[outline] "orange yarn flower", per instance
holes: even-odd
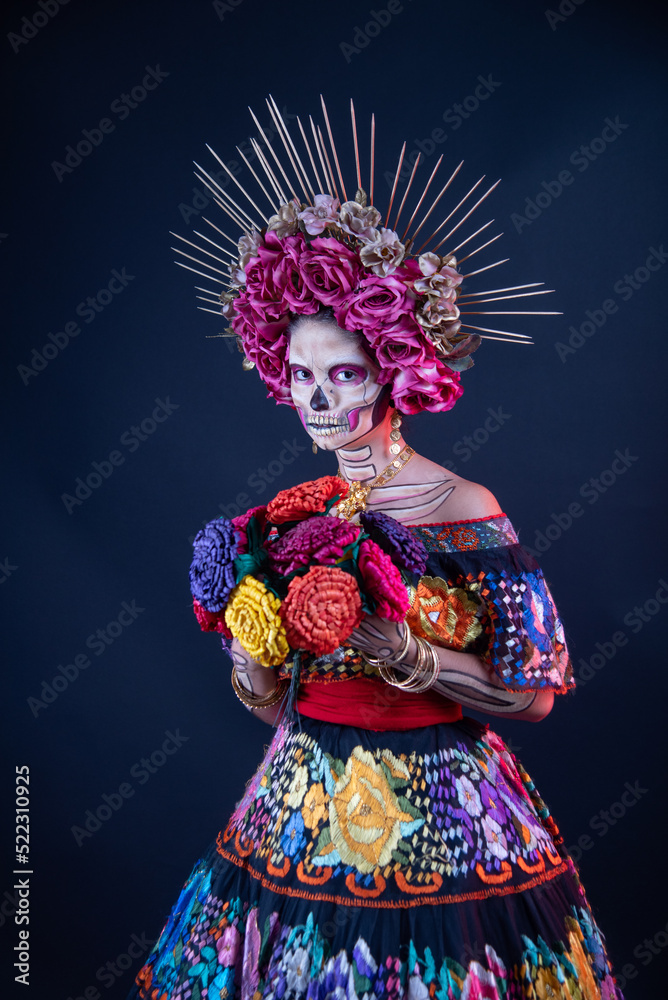
[[[313,567],[303,576],[293,578],[289,585],[287,595],[280,608],[288,641],[293,648],[306,650],[317,655],[332,653],[362,621],[363,614],[359,589],[353,577],[336,567],[320,565]]]
[[[279,524],[294,520],[300,520],[325,511],[327,502],[336,497],[344,498],[348,492],[348,484],[337,476],[326,476],[316,480],[304,483],[280,492],[267,506],[267,516],[269,521],[274,524]]]

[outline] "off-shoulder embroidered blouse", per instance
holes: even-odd
[[[491,517],[469,520],[408,526],[427,547],[428,559],[425,574],[410,587],[411,606],[406,619],[412,630],[434,644],[478,655],[491,667],[508,690],[518,692],[547,688],[562,694],[575,687],[575,682],[562,625],[552,595],[538,562],[519,542],[509,518],[502,512]],[[342,647],[329,656],[306,659],[302,664],[300,682],[330,682],[360,676],[379,676],[376,668],[372,667],[352,648]],[[279,677],[290,677],[289,665],[277,670]]]

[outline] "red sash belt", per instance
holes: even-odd
[[[307,717],[376,731],[403,730],[445,722],[451,723],[462,719],[461,705],[431,691],[414,694],[400,690],[379,679],[361,676],[354,678],[329,682],[312,681],[301,684],[296,703],[298,711]]]

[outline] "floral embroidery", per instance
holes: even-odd
[[[350,900],[359,898],[362,905],[400,907],[424,892],[433,904],[471,894],[481,898],[548,881],[568,869],[570,862],[559,852],[560,834],[529,777],[498,737],[489,731],[473,742],[458,740],[432,754],[396,753],[387,745],[372,750],[357,743],[342,757],[328,752],[309,731],[282,726],[218,842],[218,853],[278,890],[312,898]]]
[[[343,774],[337,779],[330,802],[329,811],[331,842],[343,863],[353,865],[359,872],[368,873],[390,862],[404,832],[410,832],[424,821],[417,810],[405,799],[397,797],[389,783],[387,759],[391,759],[395,767],[394,772],[408,778],[408,770],[387,750],[381,763],[376,763],[372,754],[357,746],[347,762]]]
[[[448,586],[447,582],[439,577],[423,576],[415,587],[408,591],[413,601],[405,620],[414,633],[436,644],[461,651],[468,649],[483,632],[481,620],[485,612],[483,602],[473,587],[469,589]]]
[[[524,934],[516,961],[503,956],[489,943],[476,943],[453,954],[437,953],[417,940],[418,927],[404,941],[400,957],[376,949],[359,933],[347,949],[333,947],[329,921],[321,925],[310,911],[302,923],[284,924],[276,909],[260,922],[258,907],[238,897],[223,903],[213,891],[201,865],[195,869],[174,909],[180,916],[170,931],[173,915],[136,980],[133,996],[139,1000],[204,1000],[281,1000],[285,997],[312,1000],[472,1000],[624,1000],[614,981],[604,952],[597,949],[601,937],[588,910],[574,905],[551,942]]]

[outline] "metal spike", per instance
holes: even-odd
[[[268,180],[274,191],[280,204],[288,201],[265,156],[257,140],[251,138],[251,145],[258,159],[264,170]]]
[[[325,193],[324,185],[321,182],[310,146],[308,142],[306,134],[299,117],[297,117],[297,121],[305,147],[307,150],[315,177],[318,189],[318,193]]]
[[[481,273],[485,271],[508,261],[509,257],[505,259],[501,260],[487,266],[479,269],[473,272],[463,275],[464,279],[468,278],[476,274]]]
[[[347,196],[338,158],[327,111],[324,99],[321,93],[320,99],[330,143],[343,196],[343,201],[348,201]]]
[[[251,164],[241,149],[237,146],[236,148],[239,154],[259,185],[268,201],[274,213],[278,211],[278,206],[272,199],[266,190],[262,182],[254,170]]]
[[[238,253],[238,242],[233,239],[212,222],[206,218],[202,217],[202,221],[208,224],[227,240],[236,248]]]
[[[236,261],[238,256],[238,246],[237,249],[237,253],[233,254],[225,248],[221,247],[216,243],[205,235],[195,230],[194,234],[199,236],[202,239],[208,242],[219,249],[224,253],[228,254],[232,259]]]
[[[211,189],[211,193],[214,201],[235,223],[242,231],[246,231],[248,228],[248,223],[239,215]]]
[[[480,334],[481,339],[487,339],[500,341],[511,344],[530,345],[534,344],[534,340],[519,340],[515,339],[511,336],[507,337],[503,336],[497,336],[499,337],[485,335],[484,332]],[[475,327],[470,327],[470,329],[482,329]]]
[[[249,226],[252,228],[258,228],[257,223],[244,211],[237,205],[232,198],[224,193],[215,182],[210,183],[203,177],[195,173],[196,178],[208,188],[217,203],[224,203],[230,211],[240,227],[245,229]]]
[[[213,149],[206,143],[207,148],[221,165],[233,181],[262,219],[264,214],[251,197],[232,172]]]
[[[493,302],[508,300],[520,297],[526,297],[551,293],[555,290],[545,290],[541,291],[537,291],[524,293],[520,293],[512,295],[498,296],[490,298],[474,299],[468,298],[466,302],[461,304],[487,304]]]
[[[272,95],[271,100],[285,135],[297,161],[312,197],[314,197],[315,193],[308,173],[300,157],[287,125]]]
[[[468,242],[474,238],[481,232],[494,222],[494,220],[490,220],[482,226],[475,232],[462,241],[457,246],[450,249],[449,253],[454,255],[461,247],[465,246]]]
[[[467,328],[488,333],[499,334],[513,338],[517,338],[521,341],[527,341],[531,339],[528,335],[524,335],[510,332],[493,329],[483,328],[469,324],[462,324],[462,328]]]
[[[334,178],[334,174],[331,166],[323,136],[320,128],[318,125],[317,131],[319,140],[324,157],[330,179],[331,184],[334,192],[334,196],[338,197],[338,191],[336,186],[336,182]]]
[[[194,286],[196,290],[204,292],[207,294],[215,297],[219,294],[217,291],[204,288],[200,286]]]
[[[325,183],[325,188],[327,188],[330,196],[334,198],[334,190],[331,179],[328,173],[320,143],[318,136],[318,131],[311,115],[309,119],[311,125],[315,147],[318,154]]]
[[[542,315],[563,315],[563,312],[553,311],[503,311],[499,310],[489,311],[480,310],[476,311],[470,310],[460,311],[460,315]]]
[[[419,224],[412,237],[413,241],[414,241],[423,226],[447,189],[463,165],[464,161],[461,161],[452,174],[433,202],[430,208]]]
[[[447,235],[440,240],[435,249],[437,250],[470,216],[478,207],[498,185],[501,182],[499,178],[485,193],[467,213]]]
[[[419,210],[431,183],[443,159],[443,154],[441,154],[428,180],[422,195],[417,204],[402,236],[400,241],[404,242],[409,229],[414,220],[416,215]]]
[[[216,273],[222,275],[227,278],[227,282],[229,282],[229,276],[225,272],[218,269],[209,264],[194,257],[177,248],[170,248],[188,259],[202,266],[208,267]]]
[[[200,165],[195,162],[195,166],[202,172],[207,180],[195,173],[195,176],[212,191],[228,202],[236,211],[239,216],[248,220],[248,224],[255,228],[261,228],[261,223],[258,225],[257,221],[228,194],[217,181],[206,172]],[[262,218],[261,212],[259,217]]]
[[[190,271],[222,285],[226,287],[230,287],[229,283],[223,281],[210,275],[197,270],[179,261],[175,261],[174,263],[189,270]]]
[[[220,300],[217,298],[207,298],[203,296],[195,296],[198,300],[214,305],[220,305]]]
[[[270,100],[266,101],[271,116],[282,141],[291,164],[303,192],[305,201],[309,201],[309,195],[307,191],[308,183],[304,179],[297,166],[288,141],[289,137],[283,120],[273,99],[270,94]]]
[[[484,249],[503,235],[503,233],[499,233],[484,244],[472,251],[467,255],[459,259],[458,265],[460,265],[474,255],[480,251]]]
[[[389,229],[390,215],[400,174],[406,148],[406,142],[404,141],[401,151],[392,189],[388,208],[385,217]]]
[[[260,134],[267,145],[268,150],[271,154],[286,183],[288,190],[292,190],[292,194],[295,199],[297,199],[297,194],[282,165],[273,147],[267,139],[263,129],[253,111],[249,106],[249,110],[254,121],[258,128]],[[286,197],[286,203],[288,200]]]
[[[351,97],[350,104],[350,109],[352,129],[355,155],[357,184],[358,190],[362,187],[360,166],[358,142],[355,113],[353,100]]]
[[[169,231],[171,235],[187,244],[198,251],[207,254],[220,263],[225,266],[227,266],[229,262],[218,257],[203,248],[201,248],[191,241],[183,237],[176,233]],[[223,252],[228,253],[231,258],[234,259],[232,254],[222,248],[216,247]],[[196,235],[200,235],[198,232]],[[214,244],[212,245],[216,246],[218,245]]]
[[[466,297],[474,295],[489,295],[503,292],[514,291],[525,288],[538,287],[545,282],[537,282],[535,283],[529,283],[517,286],[510,286],[503,288],[481,291],[479,292],[465,293]]]
[[[485,175],[482,175],[474,185],[469,190],[466,194],[419,248],[418,253],[421,253],[424,248],[433,240],[438,233],[447,223],[458,210],[466,201],[484,179]]]
[[[398,221],[402,211],[412,184],[415,174],[421,158],[421,154],[419,152],[416,159],[402,200],[392,229],[396,231],[398,223]]]
[[[220,319],[221,314],[220,309],[216,310],[208,309],[202,306],[197,306],[196,308],[201,311],[202,311],[213,314],[219,317]]]
[[[369,204],[373,207],[374,201],[374,182],[375,160],[375,114],[372,113],[371,120],[370,156],[370,174],[369,197]]]

